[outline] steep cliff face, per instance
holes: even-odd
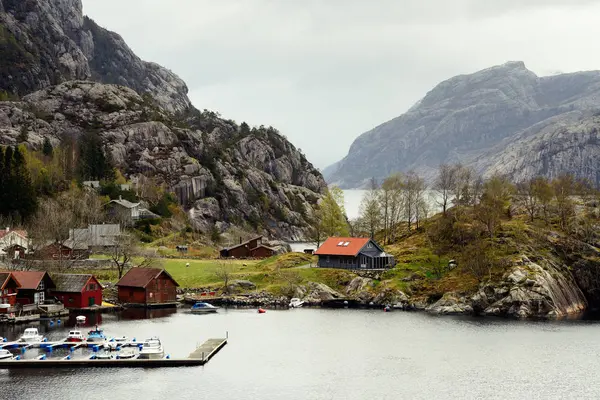
[[[40,89],[67,81],[92,79],[98,82],[120,84],[131,88],[141,93],[150,93],[162,107],[169,112],[183,112],[191,106],[187,93],[188,89],[183,81],[172,72],[156,64],[142,61],[136,56],[119,35],[101,28],[93,21],[83,16],[81,0],[0,0],[0,52],[3,56],[0,60],[0,90],[20,95],[24,95]]]
[[[562,172],[569,172],[598,181],[598,169],[586,161],[597,157],[597,132],[589,125],[596,123],[589,116],[600,107],[600,72],[586,72],[539,78],[521,62],[511,62],[469,75],[457,76],[439,84],[405,114],[381,125],[362,135],[353,143],[346,158],[325,170],[327,181],[346,187],[360,187],[371,177],[382,179],[394,172],[414,170],[430,178],[434,176],[435,170],[440,163],[457,162],[473,166],[485,176],[499,171],[519,179],[530,177],[536,173],[551,175]]]
[[[314,207],[326,186],[319,172],[289,142],[273,129],[243,129],[231,121],[225,121],[212,114],[195,113],[193,118],[181,119],[156,106],[152,101],[123,86],[109,85],[85,81],[71,81],[27,95],[20,102],[0,102],[0,144],[16,144],[22,128],[27,128],[29,147],[40,149],[45,137],[49,137],[55,145],[65,138],[77,138],[85,132],[93,132],[100,136],[110,152],[115,165],[134,180],[140,176],[154,176],[174,191],[189,210],[192,223],[199,229],[207,232],[215,225],[222,231],[232,225],[241,226],[247,224],[275,237],[297,239],[303,236]]]
[[[232,225],[249,227],[279,238],[298,239],[303,237],[315,206],[326,186],[321,175],[298,150],[273,128],[252,128],[221,118],[217,113],[197,111],[189,102],[186,84],[172,72],[156,64],[140,60],[118,34],[107,31],[82,14],[82,0],[0,0],[0,90],[22,100],[0,103],[0,144],[16,144],[23,128],[28,132],[27,142],[30,147],[39,149],[47,136],[55,145],[67,138],[77,140],[83,133],[92,132],[100,136],[117,167],[133,180],[149,176],[155,177],[178,195],[196,228],[206,232],[216,228],[222,231]]]

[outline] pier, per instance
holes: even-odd
[[[228,338],[217,338],[208,340],[201,345],[186,358],[137,359],[68,359],[64,358],[58,359],[5,360],[0,360],[0,369],[32,369],[55,368],[158,368],[203,366],[228,343]],[[0,343],[0,348],[38,348],[50,351],[54,348],[61,347],[78,347],[82,346],[103,348],[107,347],[107,342],[93,343],[77,342],[73,343],[69,342],[48,342],[34,343],[13,342],[9,343]],[[122,347],[131,346],[138,346],[142,342],[127,342],[122,344]]]

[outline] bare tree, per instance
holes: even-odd
[[[418,210],[418,203],[423,200],[423,196],[426,187],[424,180],[413,171],[410,171],[405,177],[404,184],[403,186],[405,191],[404,202],[404,206],[405,216],[407,223],[408,230],[410,231],[413,220],[416,222],[418,229],[418,221],[419,217]]]
[[[452,192],[456,185],[456,173],[457,171],[455,167],[448,164],[440,164],[438,171],[438,175],[433,185],[433,190],[439,194],[439,199],[438,204],[442,207],[443,215],[445,216],[450,201]]]
[[[529,216],[531,222],[533,222],[537,214],[540,207],[540,197],[538,193],[538,190],[540,182],[540,178],[536,177],[520,183],[517,186],[518,199]]]
[[[366,229],[370,237],[374,238],[375,234],[380,227],[381,219],[381,211],[378,200],[378,192],[376,186],[372,186],[370,190],[366,193],[361,202],[360,207],[360,218]]]
[[[231,279],[233,270],[233,266],[226,260],[220,260],[218,264],[217,270],[215,272],[216,277],[223,282],[223,292],[229,295],[230,291],[229,283]]]
[[[119,280],[122,277],[125,270],[130,264],[136,252],[137,247],[135,239],[130,235],[126,233],[122,233],[114,238],[114,242],[111,251],[110,256],[117,270]]]
[[[565,174],[560,176],[552,182],[556,204],[560,221],[561,228],[565,230],[568,229],[571,220],[575,213],[572,197],[575,187],[575,182],[572,176],[567,174]]]

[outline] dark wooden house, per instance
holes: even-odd
[[[35,251],[31,258],[46,260],[58,260],[81,259],[89,258],[89,251],[87,243],[76,243],[68,240],[63,243],[51,243]]]
[[[20,287],[20,283],[18,281],[11,272],[0,272],[0,304],[9,304],[12,308],[16,303],[16,299],[18,288]],[[8,312],[9,308],[0,308],[0,312]]]
[[[118,292],[118,298],[120,302],[128,304],[135,304],[149,306],[176,305],[178,284],[166,270],[154,268],[132,268],[117,282]]]
[[[392,268],[395,264],[394,257],[386,253],[374,240],[367,238],[353,238],[331,237],[324,242],[315,253],[318,257],[318,266],[325,268],[360,269],[381,269]]]
[[[50,293],[59,299],[66,308],[74,308],[79,309],[102,305],[102,286],[94,276],[90,274],[53,274],[52,277],[56,287]]]
[[[35,304],[44,304],[45,301],[50,295],[51,290],[56,288],[55,284],[48,273],[43,271],[15,271],[11,273],[17,279],[20,284],[20,286],[17,291],[16,302],[22,305]]]
[[[263,244],[262,243],[263,236],[259,236],[244,242],[240,239],[240,243],[237,245],[222,249],[219,254],[223,258],[235,258],[239,259],[252,258],[267,258],[272,256],[275,254],[275,250]]]

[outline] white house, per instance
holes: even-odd
[[[7,252],[11,247],[17,246],[23,249],[27,252],[30,246],[29,240],[26,231],[20,230],[11,230],[8,226],[4,230],[0,230],[0,255],[4,256],[8,255]]]

